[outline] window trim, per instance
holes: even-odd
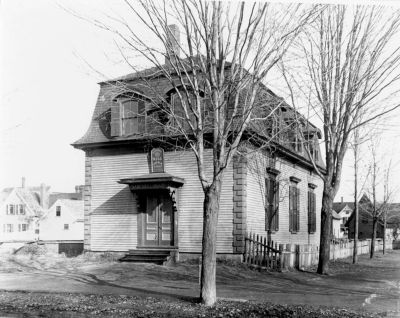
[[[309,186],[308,191],[308,234],[312,234],[316,233],[316,195],[314,191],[315,188],[313,188]]]
[[[62,206],[58,205],[56,207],[56,217],[61,217],[61,207]]]
[[[277,180],[276,175],[272,174],[268,174],[268,175],[265,179],[265,231],[275,233],[279,231],[279,193],[280,195],[279,186],[279,180]],[[271,211],[275,212],[271,218]],[[270,190],[272,185],[274,187],[273,191]],[[271,199],[272,196],[272,201]],[[271,222],[271,227],[270,225]]]
[[[297,182],[293,181],[292,178],[300,181],[301,180],[295,177],[289,177],[292,182],[289,186],[289,231],[293,234],[300,232],[300,190],[297,186]]]

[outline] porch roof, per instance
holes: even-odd
[[[151,173],[135,177],[120,179],[117,183],[125,184],[129,185],[132,190],[139,190],[160,189],[166,189],[170,187],[177,188],[181,187],[184,183],[184,179],[167,173]]]

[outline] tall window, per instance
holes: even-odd
[[[297,183],[301,180],[299,179],[294,177],[290,177],[291,183],[289,187],[289,231],[292,233],[297,233],[300,229],[300,190],[297,186]]]
[[[309,183],[308,196],[308,233],[312,234],[316,232],[316,195],[314,192],[315,186],[310,184]]]
[[[25,215],[25,205],[21,204],[19,206],[19,214],[21,215]]]
[[[56,216],[59,216],[57,217],[61,216],[61,206],[56,206]]]
[[[186,117],[185,109],[189,117],[189,121],[192,123],[193,127],[196,127],[195,118],[192,108],[196,108],[196,97],[191,93],[188,99],[184,91],[180,91],[181,97],[176,93],[172,93],[170,97],[170,102],[171,112],[169,121],[168,126],[173,129],[178,129],[180,128],[186,130],[190,127],[189,123]]]
[[[139,100],[135,99],[136,100],[127,100],[121,103],[121,123],[122,135],[129,135],[137,133],[143,133],[145,130],[145,103],[143,100]]]
[[[269,174],[265,181],[265,201],[266,205],[265,226],[265,230],[273,232],[279,230],[279,181],[276,180],[276,175]]]

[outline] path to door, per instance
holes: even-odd
[[[242,264],[218,264],[218,298],[274,302],[282,304],[302,304],[332,306],[347,308],[359,311],[388,312],[393,316],[400,315],[400,251],[393,251],[383,257],[379,256],[371,261],[365,256],[361,256],[359,265],[351,265],[349,261],[342,261],[332,264],[332,274],[328,276],[320,276],[312,272],[302,272],[272,273],[249,270]],[[153,265],[108,262],[98,263],[84,260],[53,260],[50,264],[43,256],[33,260],[15,257],[7,261],[0,260],[0,290],[16,290],[106,294],[145,296],[168,298],[198,297],[198,264],[180,264],[175,267],[165,267]]]

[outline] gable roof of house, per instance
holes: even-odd
[[[75,218],[80,220],[84,218],[84,201],[82,200],[68,199],[66,199],[62,198],[64,199],[59,199],[54,202],[53,206],[62,205],[68,209],[72,214]]]
[[[75,200],[81,200],[83,199],[83,195],[82,192],[78,192],[66,193],[57,192],[55,193],[50,193],[49,198],[49,207],[51,207],[56,201],[60,199]]]
[[[340,220],[341,219],[340,215],[335,211],[333,210],[331,211],[332,217],[333,219]]]
[[[335,212],[340,213],[347,205],[350,209],[354,210],[354,202],[334,202],[332,207]]]
[[[41,207],[39,203],[39,199],[34,192],[33,192],[28,188],[20,188],[15,187],[17,188],[4,188],[0,195],[1,201],[2,204],[11,194],[11,193],[15,191],[16,195],[26,204],[28,209],[32,211],[35,215],[40,216],[44,211],[42,207]]]

